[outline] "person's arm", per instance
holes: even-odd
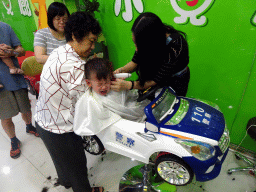
[[[34,40],[34,51],[35,57],[37,62],[41,64],[45,64],[49,56],[47,54],[47,43],[49,40],[45,34],[46,33],[47,33],[46,29],[41,29],[35,33]]]
[[[23,56],[25,55],[25,51],[23,47],[21,45],[15,46],[14,50],[12,47],[5,44],[1,44],[0,47],[0,57],[9,57],[13,56],[18,57]]]
[[[137,67],[137,64],[134,62],[132,61],[128,63],[124,66],[115,70],[114,73],[114,74],[117,73],[131,73],[135,71]]]
[[[156,82],[152,81],[153,80],[145,82],[144,86],[141,86],[139,83],[139,81],[134,81],[132,84],[132,81],[126,81],[122,79],[117,79],[114,81],[112,81],[111,89],[118,92],[124,90],[136,89],[141,90],[146,89],[155,85],[156,85]],[[133,83],[133,87],[132,89],[132,85]]]
[[[26,51],[24,49],[21,45],[19,45],[14,48],[13,56],[19,57],[24,56],[25,56]]]
[[[45,47],[35,46],[34,48],[34,52],[36,60],[38,63],[43,64],[46,62],[49,56],[46,54],[46,49]]]

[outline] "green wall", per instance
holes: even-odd
[[[34,32],[36,31],[36,27],[34,19],[32,10],[28,2],[28,4],[27,5],[25,0],[23,3],[25,5],[22,9],[26,15],[22,14],[21,15],[20,7],[18,1],[19,0],[2,0],[4,1],[0,1],[0,21],[7,23],[11,26],[21,42],[21,43],[25,50],[33,51],[33,43],[34,39],[33,32]],[[14,14],[8,14],[7,8],[9,10]],[[6,5],[7,9],[5,7]]]
[[[250,0],[244,1],[240,0],[230,1],[214,1],[209,0],[209,5],[199,13],[196,18],[200,18],[200,16],[205,16],[206,20],[205,22],[194,21],[190,18],[186,19],[181,23],[175,23],[174,18],[180,16],[174,9],[174,0],[163,0],[159,1],[153,0],[143,0],[143,12],[152,12],[158,15],[164,22],[173,26],[177,29],[186,32],[189,45],[190,57],[190,61],[189,65],[191,72],[191,80],[189,86],[188,97],[205,99],[213,102],[219,105],[225,116],[227,125],[231,132],[231,142],[235,144],[239,144],[246,133],[245,126],[250,118],[256,116],[256,104],[255,100],[256,78],[255,58],[256,42],[256,16],[255,12],[256,4],[256,0]],[[132,20],[127,22],[123,19],[123,14],[129,14],[129,5],[125,6],[125,1],[121,0],[121,10],[118,16],[115,15],[115,4],[118,0],[107,1],[99,0],[100,4],[100,13],[95,13],[102,26],[104,34],[107,40],[110,59],[116,68],[124,65],[131,60],[135,49],[131,36],[131,26],[141,10],[132,3]],[[195,6],[189,7],[184,0],[178,1],[178,6],[184,11],[200,10],[208,1],[199,1]],[[246,137],[241,146],[256,152],[255,142],[251,138]]]

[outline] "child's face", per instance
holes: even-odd
[[[102,80],[97,79],[96,73],[94,72],[92,72],[90,76],[90,79],[86,79],[86,81],[89,87],[90,87],[97,93],[103,96],[107,95],[109,93],[111,85],[111,79],[110,77],[105,80],[106,79],[100,79]]]

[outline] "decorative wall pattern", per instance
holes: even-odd
[[[201,5],[193,10],[185,10],[186,7],[184,5],[182,6],[178,4],[177,0],[170,0],[171,4],[173,8],[180,16],[181,17],[176,17],[174,18],[174,22],[178,24],[184,24],[188,22],[189,19],[192,25],[199,26],[203,26],[207,24],[207,19],[203,14],[209,10],[214,1],[215,0],[205,0],[202,5]],[[199,4],[198,0],[194,0],[190,1],[186,1],[186,6],[189,7],[197,7],[195,6]]]
[[[25,16],[31,16],[32,15],[31,12],[28,0],[18,0],[19,5],[20,9],[20,13]]]
[[[14,15],[13,11],[12,10],[12,5],[11,0],[2,0],[2,3],[4,7],[7,11],[7,14],[10,15]]]
[[[256,10],[251,19],[252,26],[253,24],[256,28]]]
[[[132,0],[124,0],[125,11],[123,12],[122,13],[122,19],[123,17],[124,21],[129,22],[133,19],[133,16],[132,5],[133,4],[136,10],[137,11],[140,13],[144,12],[143,11],[143,5],[142,0],[133,0],[133,3],[132,2]],[[122,0],[115,0],[114,11],[116,16],[120,16],[119,15],[121,11],[122,5]]]

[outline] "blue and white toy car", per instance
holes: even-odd
[[[229,132],[225,124],[224,116],[220,111],[217,105],[212,104],[209,102],[201,101],[184,97],[177,97],[171,88],[163,88],[156,98],[145,108],[146,119],[144,124],[123,119],[118,121],[98,134],[93,136],[83,136],[84,142],[85,150],[92,154],[99,154],[105,149],[148,164],[152,155],[157,153],[157,157],[154,163],[155,170],[160,177],[165,181],[171,184],[179,186],[189,184],[195,175],[197,181],[207,181],[216,178],[220,173],[222,164],[226,157],[230,140],[229,136]],[[142,96],[144,100],[154,91],[152,90]]]

